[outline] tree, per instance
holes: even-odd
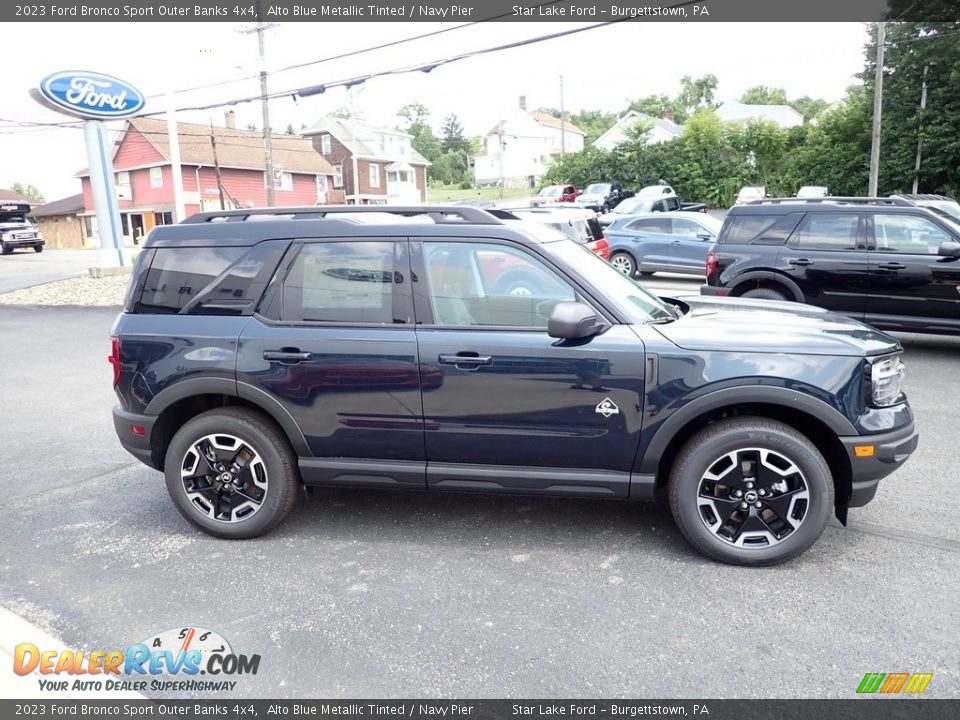
[[[718,82],[717,78],[712,74],[708,74],[695,79],[686,75],[681,78],[681,90],[677,100],[678,105],[688,114],[692,113],[700,109],[714,107],[714,95]]]
[[[805,121],[810,121],[831,105],[826,100],[811,98],[808,96],[803,96],[787,102],[789,105],[803,116]]]
[[[439,161],[443,151],[440,139],[435,136],[432,128],[429,123],[430,112],[423,104],[416,102],[404,106],[398,111],[397,115],[405,120],[404,131],[413,136],[412,147],[432,164],[428,169],[428,177],[439,182],[449,182],[449,163]]]
[[[38,204],[45,202],[45,196],[38,188],[31,184],[27,184],[25,185],[19,182],[14,182],[10,189],[14,192],[19,194]]]
[[[450,114],[444,120],[441,129],[442,147],[445,152],[458,151],[469,152],[470,148],[470,142],[464,134],[463,128],[458,118],[455,114]]]
[[[353,112],[349,106],[340,106],[332,112],[330,114],[331,117],[338,119],[344,120],[348,120],[354,117]]]
[[[747,104],[774,105],[780,105],[787,104],[787,99],[786,92],[783,88],[777,87],[768,87],[764,85],[758,85],[750,88],[744,92],[740,98],[740,102]]]
[[[297,133],[292,123],[288,123],[285,132],[286,135],[296,135]]]
[[[678,100],[671,100],[667,95],[648,95],[648,96],[631,101],[627,110],[633,110],[642,114],[655,118],[659,118],[665,110],[674,113],[674,121],[680,125],[686,120],[686,113],[680,106]]]

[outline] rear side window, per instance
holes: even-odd
[[[832,213],[822,214],[810,213],[802,224],[796,234],[795,244],[798,249],[839,250],[856,250],[860,233],[860,216],[856,213]]]
[[[671,232],[669,219],[649,218],[645,218],[636,220],[626,225],[625,229],[637,232],[649,232],[667,234]]]
[[[139,304],[139,312],[161,314],[175,314],[193,300],[219,276],[241,257],[249,249],[234,247],[204,248],[187,247],[183,248],[157,248],[152,263],[144,281]]]
[[[721,233],[721,242],[726,244],[755,245],[782,245],[796,227],[803,214],[798,212],[785,215],[740,215],[728,217]]]

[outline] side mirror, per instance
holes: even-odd
[[[960,242],[952,241],[944,241],[940,246],[937,255],[949,257],[960,257]]]
[[[575,302],[561,302],[555,305],[548,320],[548,335],[553,338],[574,340],[591,337],[602,331],[605,326],[601,319],[597,316],[593,309],[581,303]]]

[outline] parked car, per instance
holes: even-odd
[[[683,203],[671,190],[669,194],[657,194],[640,192],[635,196],[620,203],[608,213],[603,214],[598,217],[601,226],[607,226],[615,221],[624,217],[643,213],[656,212],[672,212],[679,211],[707,213],[708,208],[706,204],[700,203]]]
[[[955,200],[943,195],[933,194],[898,194],[890,197],[903,199],[940,215],[954,222],[960,222],[960,204]]]
[[[735,200],[735,205],[740,205],[764,199],[766,196],[766,189],[762,186],[745,186],[739,191]]]
[[[537,207],[553,203],[568,202],[574,202],[581,193],[575,185],[569,184],[564,185],[552,185],[542,188],[536,197],[532,198],[530,202],[530,207]]]
[[[38,253],[42,252],[45,242],[40,231],[33,224],[28,217],[31,207],[28,203],[5,201],[0,201],[0,253],[7,255],[20,248],[31,248]]]
[[[188,522],[212,536],[235,539],[260,536],[281,524],[301,494],[301,485],[509,493],[650,501],[663,493],[683,535],[707,557],[744,565],[769,565],[796,557],[818,540],[832,512],[845,524],[848,510],[871,501],[881,480],[904,463],[918,443],[911,407],[902,391],[901,347],[896,339],[847,318],[805,306],[702,298],[660,299],[551,227],[502,220],[469,206],[340,206],[207,212],[151,231],[134,266],[124,307],[111,330],[115,428],[122,445],[144,463],[163,472],[173,504]],[[550,280],[542,295],[505,294],[498,286],[506,272],[520,268]],[[373,222],[352,221],[368,212]]]
[[[658,271],[681,273],[703,277],[706,257],[719,233],[722,221],[703,213],[678,212],[669,214],[659,213],[646,213],[618,220],[607,227],[607,238],[609,242],[610,261],[614,268],[631,277],[652,275]]]
[[[596,213],[588,209],[572,206],[557,205],[543,208],[521,208],[487,209],[496,217],[509,220],[514,219],[533,221],[554,228],[578,243],[583,245],[605,260],[610,260],[609,243],[597,219]]]
[[[827,197],[829,194],[828,188],[824,186],[802,186],[798,191],[796,195],[797,198],[816,198]]]
[[[899,198],[832,198],[821,201],[772,200],[731,208],[706,265],[706,283],[701,289],[702,294],[796,301],[835,311],[882,329],[918,332],[960,334],[960,225]]]
[[[605,213],[627,198],[633,197],[634,193],[616,184],[610,183],[595,183],[589,185],[576,200],[577,204],[599,212]]]

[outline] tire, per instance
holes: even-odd
[[[508,271],[496,282],[494,290],[499,295],[537,296],[542,295],[544,290],[542,280],[532,273],[520,270]]]
[[[616,270],[629,277],[635,277],[637,270],[637,264],[633,256],[627,252],[619,251],[612,254],[609,262]]]
[[[0,243],[0,254],[5,255],[11,254],[13,252],[13,248],[3,243]]]
[[[41,253],[43,250],[43,246],[41,245],[37,245],[33,246],[33,248],[36,253]]]
[[[761,417],[742,417],[722,420],[699,431],[683,447],[675,460],[668,483],[669,505],[679,530],[694,547],[707,557],[727,563],[746,566],[764,566],[785,562],[803,553],[817,541],[825,528],[834,505],[834,483],[829,467],[817,448],[803,435],[784,423]],[[757,471],[752,475],[742,471],[750,462]]]
[[[774,300],[777,301],[788,301],[787,295],[777,290],[762,287],[749,290],[743,293],[740,297],[748,298]]]
[[[208,411],[188,421],[174,436],[166,452],[165,477],[168,491],[178,510],[192,525],[213,536],[230,539],[245,539],[265,534],[281,523],[295,505],[300,482],[295,455],[286,439],[267,417],[251,410],[226,408]],[[230,489],[218,492],[220,477],[204,458],[203,448],[213,451],[229,472],[230,455],[246,456],[246,466],[234,474],[248,500]],[[182,476],[192,464],[196,477],[206,470],[211,471],[204,480]],[[199,491],[189,494],[188,485],[195,489],[203,485]]]

